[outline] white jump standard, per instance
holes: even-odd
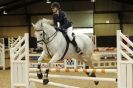
[[[13,45],[15,46],[10,48],[11,65],[11,88],[15,88],[19,86],[22,86],[26,88],[29,88],[29,74],[28,76],[29,70],[29,36],[30,35],[26,34],[25,35],[20,41],[15,44],[17,45]]]
[[[2,37],[0,44],[0,68],[2,68],[2,70],[5,70],[5,52],[4,39]]]
[[[122,34],[120,30],[118,30],[117,33],[117,64],[118,74],[117,72],[118,80],[118,88],[133,88],[133,60],[129,55],[130,53],[133,57],[133,50],[130,49],[129,46],[133,47],[133,43],[124,35]],[[124,44],[123,40],[127,42],[127,44]],[[123,60],[123,57],[127,59],[125,60]],[[123,51],[124,48],[127,52]]]

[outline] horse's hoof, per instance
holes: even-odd
[[[92,72],[89,77],[96,77],[96,74],[93,72]]]
[[[93,71],[93,73],[91,73],[90,77],[96,77],[96,75]],[[99,81],[94,81],[95,85],[98,85],[99,83]]]
[[[79,55],[83,55],[83,54],[82,50],[79,54]]]
[[[48,77],[49,71],[49,69],[46,69],[44,76],[44,77]]]
[[[45,69],[47,70],[44,72],[48,74],[49,73],[49,69]]]
[[[87,72],[86,71],[86,75],[89,77],[90,77],[89,74],[91,73]]]
[[[47,85],[49,81],[49,79],[43,79],[43,85]]]
[[[39,74],[37,74],[38,79],[42,79],[43,78],[43,74],[41,73]]]
[[[87,72],[86,74],[90,77],[96,77],[96,75],[93,71],[92,73]],[[99,83],[99,81],[94,81],[95,85],[98,85]]]
[[[118,82],[118,79],[116,77],[116,82]]]
[[[94,81],[95,85],[98,85],[99,83],[99,81]]]
[[[87,77],[96,77],[95,73],[94,72],[90,73],[91,72],[87,72],[85,73],[89,76]]]
[[[41,68],[41,64],[38,64],[37,67],[39,70]]]

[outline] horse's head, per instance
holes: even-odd
[[[49,20],[44,18],[42,19],[41,19],[34,24],[32,23],[33,26],[35,30],[35,35],[37,39],[38,42],[42,41],[44,38],[47,38],[50,31],[50,30],[55,29],[50,25],[53,24],[52,20]]]

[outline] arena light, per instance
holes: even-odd
[[[4,15],[9,14],[5,11],[3,11],[3,14],[6,14]]]
[[[5,6],[1,6],[0,9],[3,9],[4,7]]]
[[[91,0],[91,2],[96,2],[96,0]]]
[[[110,23],[110,21],[108,20],[106,20],[106,23]]]
[[[50,0],[46,0],[46,4],[47,2],[48,4],[52,2]]]

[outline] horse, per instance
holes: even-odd
[[[38,63],[40,64],[42,60],[43,59],[49,55],[51,55],[52,59],[48,62],[49,66],[50,66],[54,63],[61,59],[66,49],[67,43],[67,42],[64,36],[63,37],[63,33],[55,29],[53,25],[53,21],[45,18],[43,18],[39,20],[34,24],[32,22],[33,27],[35,31],[35,37],[37,38],[37,42],[39,43],[43,43],[42,46],[43,50],[41,55],[38,59]],[[93,53],[94,49],[94,45],[92,39],[86,35],[84,34],[79,33],[75,33],[75,39],[78,45],[82,51],[83,53],[84,54],[80,55],[77,53],[76,52],[74,47],[71,42],[70,44],[69,42],[69,46],[67,51],[65,55],[64,56],[64,60],[67,56],[72,57],[82,62],[85,62],[86,66],[87,69],[88,67],[88,66],[92,68],[93,68],[92,63],[93,60],[95,60],[94,57]],[[93,72],[93,76],[91,72],[91,76],[96,77],[94,73]],[[85,73],[89,76],[90,73]],[[40,66],[37,67],[40,69]]]

